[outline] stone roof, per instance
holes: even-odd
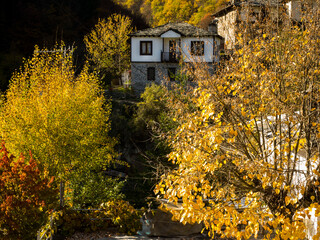
[[[246,3],[252,4],[267,5],[275,5],[279,3],[281,3],[285,1],[289,1],[287,0],[231,0],[226,4],[233,4],[238,5]]]
[[[168,23],[157,27],[144,29],[131,34],[130,35],[130,36],[139,37],[159,37],[164,33],[170,30],[171,30],[179,34],[183,37],[203,37],[214,36],[219,37],[221,36],[213,32],[210,32],[206,30],[199,28],[187,23]]]
[[[232,0],[228,2],[220,7],[213,15],[213,16],[218,17],[222,16],[227,13],[231,11],[232,11],[238,7],[248,4],[251,6],[269,6],[274,7],[284,2],[286,0]]]
[[[244,0],[239,4],[245,4],[247,3],[252,5],[267,6],[276,6],[282,2],[281,0]]]

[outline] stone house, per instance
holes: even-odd
[[[281,3],[281,0],[232,0],[228,2],[212,15],[218,22],[217,26],[217,30],[218,34],[222,36],[225,40],[225,50],[228,51],[234,49],[236,42],[236,37],[239,32],[239,27],[241,23],[249,23],[251,24],[268,16],[272,21],[276,21],[278,15],[279,9],[283,9],[284,4]]]
[[[256,20],[261,19],[268,17],[271,21],[278,22],[279,13],[282,12],[287,13],[288,17],[293,21],[297,23],[301,22],[301,12],[303,9],[303,5],[301,0],[230,0],[216,12],[212,15],[217,21],[217,33],[222,36],[225,40],[225,50],[230,51],[235,48],[236,37],[239,32],[239,27],[240,23],[254,23]],[[314,2],[316,1],[308,0],[306,1],[311,1],[313,5],[317,3]]]
[[[220,45],[222,41],[222,37],[217,34],[215,21],[205,30],[186,23],[170,23],[153,28],[144,29],[131,34],[131,79],[132,87],[138,94],[144,91],[145,87],[152,82],[160,84],[165,80],[174,81],[182,66],[194,63],[204,62],[211,66],[215,63],[219,62]]]

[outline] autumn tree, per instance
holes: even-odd
[[[54,176],[59,180],[70,180],[75,188],[79,179],[89,171],[102,171],[112,163],[115,156],[113,147],[116,141],[108,136],[110,125],[108,121],[110,111],[110,104],[106,102],[96,75],[90,73],[87,66],[76,76],[71,53],[66,52],[60,47],[53,50],[40,50],[36,48],[32,57],[26,61],[23,67],[13,75],[6,97],[1,109],[0,124],[0,132],[7,145],[15,155],[22,153],[26,154],[31,150],[35,159],[39,160],[40,166],[48,169],[50,175]]]
[[[158,0],[117,0],[117,2],[130,9],[137,14],[141,14],[149,21],[151,25],[156,26],[168,23],[169,22],[188,22],[194,25],[198,25],[201,21],[208,14],[213,14],[217,9],[220,6],[226,2],[226,0],[172,0],[168,1]]]
[[[98,73],[100,75],[101,79],[110,83],[111,81],[116,84],[120,84],[121,73],[130,68],[130,55],[129,38],[128,34],[132,33],[131,18],[117,14],[113,14],[107,19],[100,19],[92,31],[84,37],[84,40],[88,54],[88,60],[92,63],[93,67]]]
[[[259,231],[264,233],[265,239],[304,239],[307,235],[319,240],[320,228],[311,230],[307,228],[308,222],[320,215],[319,195],[320,175],[320,124],[319,120],[320,108],[320,80],[319,76],[320,66],[319,56],[320,52],[319,8],[309,8],[306,2],[301,24],[295,25],[286,17],[285,13],[276,15],[284,19],[270,20],[251,25],[245,25],[238,39],[238,47],[229,61],[225,63],[215,75],[210,77],[204,69],[196,69],[197,87],[193,89],[172,91],[169,107],[175,110],[172,117],[180,126],[167,137],[173,150],[170,154],[170,159],[177,167],[165,174],[155,190],[158,194],[173,203],[182,202],[182,211],[171,210],[176,219],[184,223],[203,222],[212,237],[216,234],[226,237],[233,237],[237,239],[248,239],[253,236],[257,237]],[[314,230],[318,233],[314,235],[310,232]]]
[[[57,199],[57,190],[53,186],[53,177],[50,178],[47,172],[41,171],[35,159],[34,159],[30,153],[30,158],[26,158],[22,155],[17,159],[9,153],[4,144],[2,143],[0,163],[0,193],[0,235],[1,239],[31,239],[35,238],[37,231],[45,221],[49,210],[52,210]]]

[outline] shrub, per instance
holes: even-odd
[[[78,181],[69,187],[72,187],[70,195],[71,203],[70,205],[75,208],[86,208],[90,207],[97,208],[99,207],[101,203],[111,200],[120,199],[123,197],[121,191],[123,184],[120,180],[112,178],[108,176],[102,171],[98,172],[94,171],[88,171],[86,172],[82,172],[80,176],[77,177]]]
[[[121,200],[116,200],[112,201],[109,201],[101,205],[101,209],[87,209],[77,210],[67,207],[59,211],[54,213],[53,218],[54,218],[54,222],[51,227],[49,223],[42,229],[48,228],[49,235],[53,232],[57,233],[63,236],[68,236],[73,234],[78,231],[81,232],[92,232],[100,230],[110,230],[123,233],[130,234],[134,234],[141,228],[140,221],[141,214],[131,206],[129,202]]]
[[[111,220],[107,215],[105,211],[93,210],[81,211],[72,209],[68,207],[60,211],[60,217],[57,219],[55,224],[59,233],[64,236],[68,236],[73,234],[78,231],[85,232],[92,232],[109,228],[114,226]]]
[[[49,211],[54,207],[53,205],[57,199],[57,189],[52,187],[54,178],[49,178],[45,171],[41,171],[37,163],[30,153],[30,159],[28,160],[22,155],[17,159],[12,155],[10,155],[3,142],[2,145],[0,163],[0,239],[31,239],[35,237],[37,231],[43,223]]]
[[[143,100],[138,105],[138,107],[136,115],[134,121],[134,123],[137,129],[143,129],[147,126],[148,127],[154,127],[157,122],[159,122],[159,118],[162,114],[166,113],[168,109],[166,107],[165,102],[166,101],[162,99],[165,97],[165,88],[162,86],[154,84],[150,86],[146,87],[145,91],[142,93],[141,97]]]
[[[119,231],[125,233],[130,234],[134,234],[141,228],[140,219],[141,216],[139,212],[135,209],[133,207],[129,202],[122,200],[119,200],[115,201],[110,201],[103,204],[100,206],[106,211],[106,215],[110,217],[114,225],[115,224],[119,229]]]

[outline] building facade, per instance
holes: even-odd
[[[314,0],[303,0],[305,1],[297,0],[230,0],[211,16],[217,20],[217,32],[225,41],[225,50],[230,51],[236,47],[236,37],[243,29],[238,27],[242,24],[245,23],[253,24],[258,20],[268,19],[268,21],[273,21],[275,24],[281,22],[279,19],[284,12],[287,16],[287,19],[292,21],[298,25],[301,20],[302,12],[306,5],[314,9],[318,9],[318,3]],[[256,33],[258,36],[262,34],[258,31]]]
[[[164,81],[174,81],[177,75],[181,74],[181,68],[186,65],[190,65],[193,63],[206,63],[211,66],[215,63],[219,62],[220,45],[222,41],[222,37],[217,34],[214,21],[207,30],[201,29],[187,23],[169,23],[158,27],[141,30],[130,35],[131,37],[131,80],[132,88],[138,93],[143,92],[146,86],[153,82],[160,84]]]
[[[229,51],[235,48],[237,35],[240,31],[239,26],[244,23],[248,23],[251,24],[257,21],[267,17],[270,21],[276,21],[278,15],[279,9],[283,9],[283,5],[277,0],[233,0],[226,3],[226,5],[222,6],[217,12],[213,14],[213,18],[217,20],[217,33],[222,36],[225,40],[225,50]]]

